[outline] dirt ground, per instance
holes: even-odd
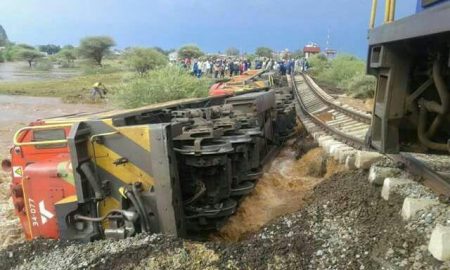
[[[425,242],[416,232],[405,230],[405,224],[399,214],[401,203],[394,200],[387,202],[380,198],[380,189],[369,185],[366,171],[348,171],[335,174],[320,182],[306,197],[301,199],[302,207],[297,211],[279,217],[258,229],[256,233],[247,235],[237,242],[214,241],[205,243],[186,241],[163,235],[139,235],[135,237],[117,241],[101,241],[85,244],[79,244],[45,240],[39,240],[11,246],[0,252],[1,269],[185,269],[370,269],[448,269],[439,262],[433,259],[423,247]],[[266,205],[262,204],[260,208],[265,209]]]
[[[358,99],[350,97],[346,95],[344,90],[336,87],[334,87],[324,82],[317,82],[322,89],[330,95],[336,98],[336,100],[344,104],[346,104],[354,108],[358,109],[367,113],[372,113],[374,102],[372,98],[364,99]]]
[[[170,236],[140,234],[135,237],[117,241],[105,240],[85,244],[48,240],[38,240],[20,243],[18,224],[13,217],[10,204],[6,202],[9,178],[1,178],[0,231],[0,239],[7,239],[8,243],[17,243],[0,250],[0,269],[205,269],[420,269],[449,269],[431,257],[426,248],[427,240],[415,230],[410,230],[399,214],[402,202],[399,198],[387,202],[380,198],[380,189],[368,184],[366,171],[345,171],[335,162],[326,157],[321,149],[315,148],[298,158],[292,142],[275,158],[252,194],[243,200],[238,211],[218,233],[211,236],[211,242],[196,242],[179,239]],[[64,104],[54,99],[28,99],[20,97],[0,97],[0,125],[8,128],[1,131],[0,144],[3,157],[7,152],[14,130],[39,117],[84,111],[102,110],[100,106]],[[6,238],[11,232],[16,238]],[[2,113],[10,116],[1,118]]]
[[[0,159],[9,158],[9,150],[12,144],[13,135],[18,129],[27,125],[31,122],[41,118],[63,115],[82,112],[92,112],[104,110],[104,106],[96,105],[72,104],[65,104],[58,98],[44,98],[20,96],[16,96],[0,95]],[[21,231],[18,222],[13,213],[13,207],[9,199],[9,186],[10,178],[8,173],[0,171],[0,247],[16,242],[21,240]]]
[[[352,107],[363,111],[368,113],[372,113],[374,103],[373,99],[364,99],[366,100],[352,98],[344,95],[339,95],[341,96],[337,96],[337,100],[344,104],[346,104]]]

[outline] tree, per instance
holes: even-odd
[[[0,47],[3,47],[9,44],[8,36],[7,36],[6,32],[2,26],[0,24]]]
[[[259,47],[255,50],[255,54],[260,57],[272,58],[272,56],[273,50],[271,48],[265,47]]]
[[[152,48],[162,54],[167,55],[167,52],[163,49],[160,47],[156,46]]]
[[[15,53],[15,58],[17,59],[24,60],[28,62],[30,68],[32,67],[32,63],[36,61],[38,59],[44,57],[44,55],[40,52],[35,49],[23,48],[18,48],[17,52],[16,50]]]
[[[2,52],[4,62],[5,61],[13,61],[15,56],[15,52],[17,51],[18,47],[16,47],[16,45],[12,43],[9,43],[6,47]]]
[[[183,59],[185,58],[189,58],[189,59],[193,58],[197,58],[203,55],[204,54],[198,46],[194,45],[185,45],[178,50],[178,57]]]
[[[64,48],[60,50],[57,54],[57,56],[66,60],[67,62],[67,64],[72,64],[77,57],[77,51],[73,46],[71,47],[67,47],[65,46]]]
[[[69,45],[65,45],[61,48],[64,49],[74,49],[76,48],[72,45],[68,44]]]
[[[110,52],[111,47],[115,46],[115,41],[111,37],[103,36],[97,36],[93,37],[87,37],[81,40],[79,48],[80,55],[84,56],[84,57],[92,60],[100,66],[102,66],[102,61],[104,56]]]
[[[231,56],[238,56],[240,52],[237,48],[232,47],[228,48],[225,52],[226,52],[226,55]]]
[[[35,47],[31,46],[32,45],[25,44],[21,43],[23,44],[18,44],[14,46],[16,50],[17,49],[24,49],[35,50]]]
[[[154,48],[132,48],[126,52],[125,56],[127,61],[129,65],[133,68],[141,75],[142,75],[150,70],[167,65],[168,61],[167,57]]]
[[[58,53],[61,49],[62,48],[58,45],[50,44],[46,44],[48,45],[39,45],[38,47],[39,51],[47,53],[48,55],[52,55]]]

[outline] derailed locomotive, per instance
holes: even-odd
[[[256,180],[261,176],[263,164],[272,151],[294,132],[296,117],[291,88],[274,86],[278,88],[244,92],[239,95],[229,95],[176,101],[129,110],[105,112],[94,114],[78,114],[36,121],[16,133],[11,151],[11,161],[3,161],[3,168],[11,168],[12,182],[11,188],[13,202],[27,239],[38,237],[87,241],[104,238],[123,238],[141,232],[165,233],[183,237],[198,237],[220,228],[224,221],[235,212],[241,198],[253,190]]]
[[[418,152],[428,152],[446,154],[450,151],[450,92],[450,0],[418,0],[417,5],[417,14],[395,21],[395,0],[386,0],[385,24],[369,31],[368,73],[377,76],[377,86],[371,131],[368,137],[370,144],[379,151],[386,153],[397,153],[401,151]],[[377,1],[373,0],[371,27],[374,27]]]

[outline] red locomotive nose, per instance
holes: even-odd
[[[2,160],[1,164],[2,170],[4,170],[6,172],[10,172],[11,170],[11,161],[9,159],[6,159]]]

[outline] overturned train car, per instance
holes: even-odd
[[[372,146],[385,153],[396,153],[400,151],[421,152],[448,154],[450,150],[450,88],[450,1],[438,1],[418,0],[417,14],[396,21],[390,22],[369,31],[369,45],[368,72],[377,77],[377,85],[373,115],[372,128],[368,138]]]
[[[11,188],[14,205],[27,239],[38,237],[87,241],[104,238],[123,238],[141,232],[166,233],[183,237],[197,237],[218,229],[228,217],[235,212],[241,198],[251,192],[262,173],[262,166],[273,149],[279,146],[294,130],[296,117],[291,90],[286,87],[263,91],[250,92],[234,96],[222,96],[178,101],[130,110],[107,112],[89,115],[80,114],[36,121],[16,133],[11,151],[11,161],[3,161],[4,167],[10,167],[13,178]]]

